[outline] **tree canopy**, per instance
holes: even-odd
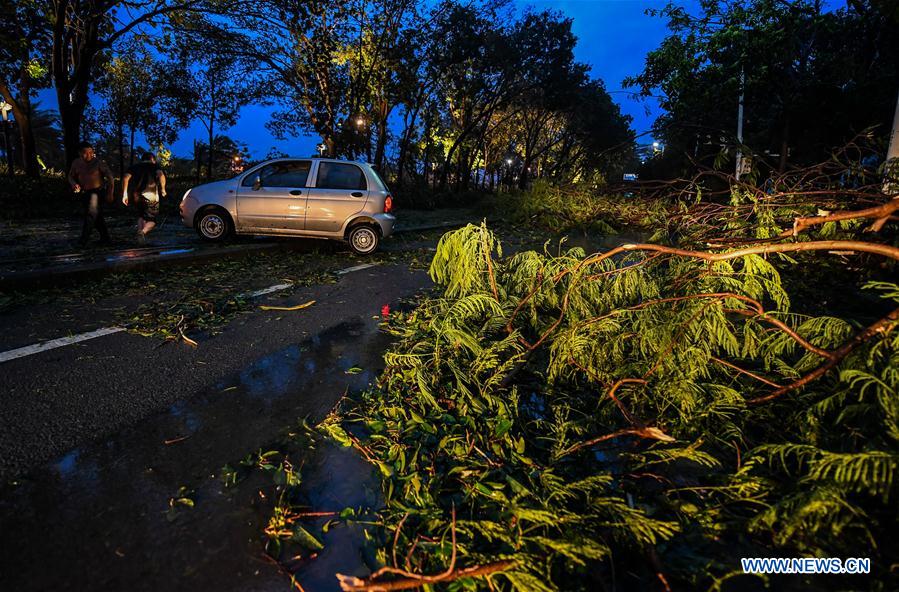
[[[644,70],[625,82],[644,96],[658,96],[665,113],[654,124],[655,133],[673,152],[685,155],[717,152],[722,145],[734,148],[739,96],[743,91],[745,112],[743,144],[774,168],[784,169],[788,162],[801,165],[819,161],[835,146],[843,145],[865,129],[877,125],[882,136],[889,132],[899,81],[899,37],[895,34],[897,23],[887,4],[862,0],[830,12],[817,0],[753,0],[737,3],[714,0],[702,0],[697,15],[674,3],[652,13],[668,20],[669,36],[646,57]]]
[[[504,184],[526,186],[535,176],[567,181],[603,178],[622,160],[612,148],[631,149],[630,123],[608,96],[602,81],[589,78],[587,66],[575,61],[571,20],[554,11],[516,12],[506,0],[472,3],[447,0],[433,4],[417,0],[340,0],[325,3],[300,0],[143,0],[127,3],[111,0],[87,5],[66,0],[52,6],[28,1],[17,7],[16,22],[0,48],[0,92],[20,110],[15,114],[25,142],[28,100],[39,86],[54,86],[67,161],[73,159],[84,134],[94,132],[119,154],[120,167],[136,133],[152,143],[169,142],[193,120],[203,124],[210,145],[220,129],[235,124],[239,106],[250,101],[277,106],[267,127],[278,139],[310,134],[320,136],[326,155],[367,159],[397,183],[461,190]],[[32,140],[22,153],[35,154]]]

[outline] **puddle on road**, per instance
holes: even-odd
[[[163,249],[156,248],[151,250],[143,249],[137,249],[124,251],[105,257],[105,262],[117,262],[141,259],[145,258],[160,257],[189,253],[195,251],[195,248]]]
[[[325,548],[312,560],[308,560],[293,568],[294,576],[305,590],[319,592],[340,591],[335,573],[364,577],[372,573],[368,566],[376,564],[373,552],[365,547],[363,526],[358,522],[375,519],[371,512],[382,508],[379,486],[380,482],[372,466],[366,463],[354,449],[339,447],[332,443],[318,443],[317,447],[307,459],[303,468],[301,491],[308,500],[313,511],[340,511],[348,507],[362,512],[354,518],[334,524],[322,535],[322,527],[331,519],[323,518],[303,522],[303,526],[321,540]]]
[[[4,590],[220,590],[262,591],[290,589],[286,575],[263,556],[265,526],[273,508],[272,477],[256,469],[236,487],[225,488],[221,479],[221,467],[276,444],[305,415],[320,420],[346,391],[362,390],[377,375],[389,337],[378,331],[377,320],[369,319],[337,326],[316,338],[269,355],[211,388],[104,441],[78,448],[0,491],[0,581]],[[350,450],[320,443],[306,458],[291,460],[303,463],[303,487],[315,509],[338,511],[346,507],[377,507],[377,481],[369,467]],[[338,589],[334,571],[363,575],[367,570],[361,556],[358,526],[338,525],[324,535],[325,550],[296,573],[307,590]],[[185,486],[195,507],[179,505],[169,512],[169,502]],[[347,373],[349,368],[363,368],[363,372]]]

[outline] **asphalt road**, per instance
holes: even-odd
[[[280,306],[316,300],[315,306],[293,313],[255,310],[238,315],[219,335],[200,340],[198,347],[121,332],[0,363],[0,482],[8,481],[71,450],[102,439],[220,383],[224,378],[274,353],[342,323],[381,315],[383,305],[391,305],[431,284],[424,272],[411,270],[405,264],[372,267],[342,275],[336,284],[298,288],[286,299],[275,294],[259,298],[258,305],[275,298]],[[111,311],[120,303],[103,301],[68,307],[63,319],[52,302],[0,317],[0,352],[23,346],[33,338],[45,339],[107,326]]]
[[[366,267],[336,258],[337,282],[262,295],[214,336],[196,335],[198,347],[120,332],[0,363],[0,472],[0,590],[145,591],[171,590],[272,591],[291,588],[285,570],[266,557],[264,530],[277,499],[270,476],[255,470],[237,487],[223,487],[223,466],[237,466],[246,456],[275,446],[305,418],[313,424],[321,420],[345,393],[363,389],[377,378],[389,340],[378,324],[405,299],[430,286],[426,273],[401,263]],[[354,451],[324,444],[290,457],[302,466],[304,490],[310,504],[325,510],[377,507],[378,486],[371,469]],[[1,316],[0,353],[40,335],[97,329],[121,302],[113,299],[67,306],[64,323],[53,323],[61,308],[50,301]],[[362,558],[364,539],[358,526],[347,524],[320,533],[325,549],[308,562],[290,568],[306,590],[338,591],[336,572],[364,576],[370,569]],[[316,304],[297,311],[260,310],[262,304],[289,307],[312,300]],[[172,498],[189,495],[193,507],[172,506]]]
[[[393,245],[410,252],[365,263],[337,252],[302,254],[288,277],[296,286],[256,297],[214,335],[191,333],[198,346],[120,331],[38,352],[33,346],[117,325],[125,313],[154,302],[162,309],[183,298],[178,291],[148,289],[150,274],[133,272],[143,282],[140,289],[98,291],[92,283],[35,293],[0,313],[0,549],[0,590],[146,591],[171,590],[271,591],[290,589],[290,575],[267,555],[264,531],[278,497],[270,475],[254,470],[235,488],[222,485],[227,466],[240,467],[246,456],[283,445],[285,435],[296,430],[300,417],[318,423],[345,393],[362,390],[378,377],[390,339],[377,325],[407,299],[433,285],[424,271],[392,261],[424,258],[435,237],[422,235]],[[380,489],[373,469],[352,450],[324,444],[289,452],[291,461],[302,467],[303,495],[312,508],[334,511],[347,508],[377,509]],[[320,522],[308,525],[322,538],[323,550],[299,564],[290,559],[290,572],[306,590],[338,591],[335,572],[363,576],[371,569],[361,528],[348,522],[325,530]],[[220,280],[242,294],[285,283],[278,266],[260,265],[240,281]],[[203,297],[227,295],[214,276],[204,276]],[[319,277],[318,271],[337,272],[337,282],[303,286],[303,277]],[[292,306],[314,300],[313,306],[295,311],[261,310],[260,305]],[[186,495],[194,502],[189,509],[172,501]]]

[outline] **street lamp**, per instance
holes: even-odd
[[[505,179],[507,186],[511,187],[512,177],[512,165],[514,161],[512,157],[507,157],[505,160],[506,166],[506,172],[503,178]]]
[[[2,120],[4,140],[4,146],[7,158],[8,172],[9,177],[13,177],[15,173],[9,133],[9,126],[11,123],[9,119],[9,111],[12,110],[12,106],[4,100],[0,99],[0,114],[2,114]]]
[[[362,127],[365,125],[365,121],[362,117],[358,117],[356,120],[356,125],[361,128]]]

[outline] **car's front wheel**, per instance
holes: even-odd
[[[379,234],[373,227],[365,225],[360,225],[351,229],[347,237],[349,245],[354,252],[361,255],[367,255],[373,253],[377,248],[379,244]]]
[[[204,240],[216,242],[225,240],[231,233],[232,229],[230,217],[224,212],[216,208],[203,211],[199,216],[196,223],[196,227],[199,234]]]

